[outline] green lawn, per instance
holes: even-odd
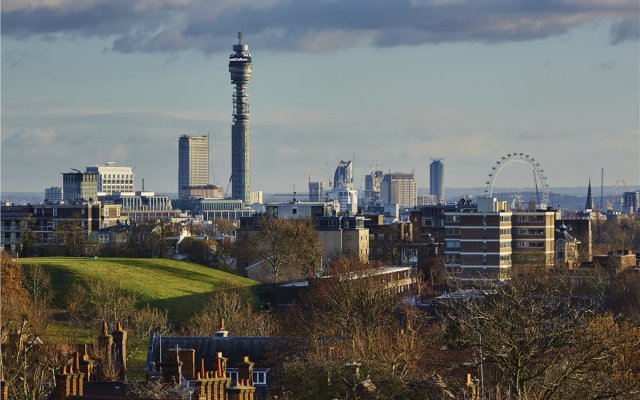
[[[140,304],[149,303],[153,306],[169,310],[169,318],[175,322],[182,322],[198,312],[205,300],[215,291],[236,288],[249,288],[260,283],[249,279],[188,262],[164,259],[110,258],[62,257],[44,257],[42,258],[24,258],[17,260],[26,268],[36,264],[42,266],[51,276],[54,287],[54,303],[62,307],[65,294],[74,282],[81,282],[87,279],[95,279],[104,281],[136,295]]]

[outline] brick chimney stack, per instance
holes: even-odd
[[[469,399],[472,400],[479,400],[481,399],[481,395],[480,386],[478,385],[476,380],[472,379],[472,376],[469,372],[466,377],[466,385],[468,389]]]
[[[108,332],[108,327],[106,322],[103,322],[102,331],[100,337],[99,335],[97,341],[98,353],[102,360],[102,364],[100,367],[100,371],[101,379],[105,379],[109,375],[108,372],[112,367],[113,338]]]
[[[194,383],[195,392],[197,400],[228,400],[227,391],[230,384],[230,380],[226,375],[226,365],[227,359],[222,357],[222,353],[218,352],[214,364],[214,371],[205,371],[205,364],[204,359],[201,358],[200,371],[196,373],[196,379]]]
[[[55,375],[55,382],[56,386],[55,391],[55,400],[64,400],[71,396],[75,396],[82,397],[83,395],[84,374],[80,372],[74,372],[73,365],[65,365],[61,373]]]
[[[167,384],[172,384],[180,385],[182,376],[182,369],[183,363],[180,359],[179,354],[179,349],[169,349],[167,353],[166,361],[159,363],[162,375],[162,380]]]
[[[228,400],[254,400],[255,388],[253,385],[253,367],[254,363],[250,361],[248,356],[244,356],[243,361],[238,364],[238,379],[234,386],[229,387],[227,390],[228,396]]]
[[[127,335],[127,331],[123,329],[120,321],[117,321],[115,330],[112,332],[113,340],[113,365],[114,369],[117,373],[118,379],[124,382],[127,380],[126,373],[127,366],[126,365],[126,353]]]
[[[225,330],[224,319],[225,318],[221,318],[220,321],[220,323],[218,331],[214,332],[214,337],[228,337],[229,333],[229,331]]]
[[[8,386],[4,378],[3,367],[0,366],[0,400],[8,400]]]

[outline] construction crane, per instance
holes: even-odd
[[[227,199],[229,188],[231,185],[232,180],[232,176],[231,174],[227,185],[225,189],[224,195],[224,199]]]
[[[628,191],[628,185],[624,179],[620,179],[616,181],[616,182],[612,196],[606,200],[607,204],[607,210],[620,210],[622,207],[623,199],[620,195],[620,191],[621,187],[624,187],[624,191]]]

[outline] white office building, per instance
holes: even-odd
[[[98,173],[98,188],[97,190],[99,195],[108,195],[121,192],[134,192],[134,175],[131,167],[118,165],[114,162],[108,162],[103,165],[99,165],[91,166],[86,168],[87,173]]]

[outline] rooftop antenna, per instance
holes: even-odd
[[[238,45],[241,45],[242,43],[243,32],[241,30],[240,33],[239,31],[237,35],[238,41]]]
[[[144,193],[145,189],[145,180],[146,179],[142,178],[142,190]]]

